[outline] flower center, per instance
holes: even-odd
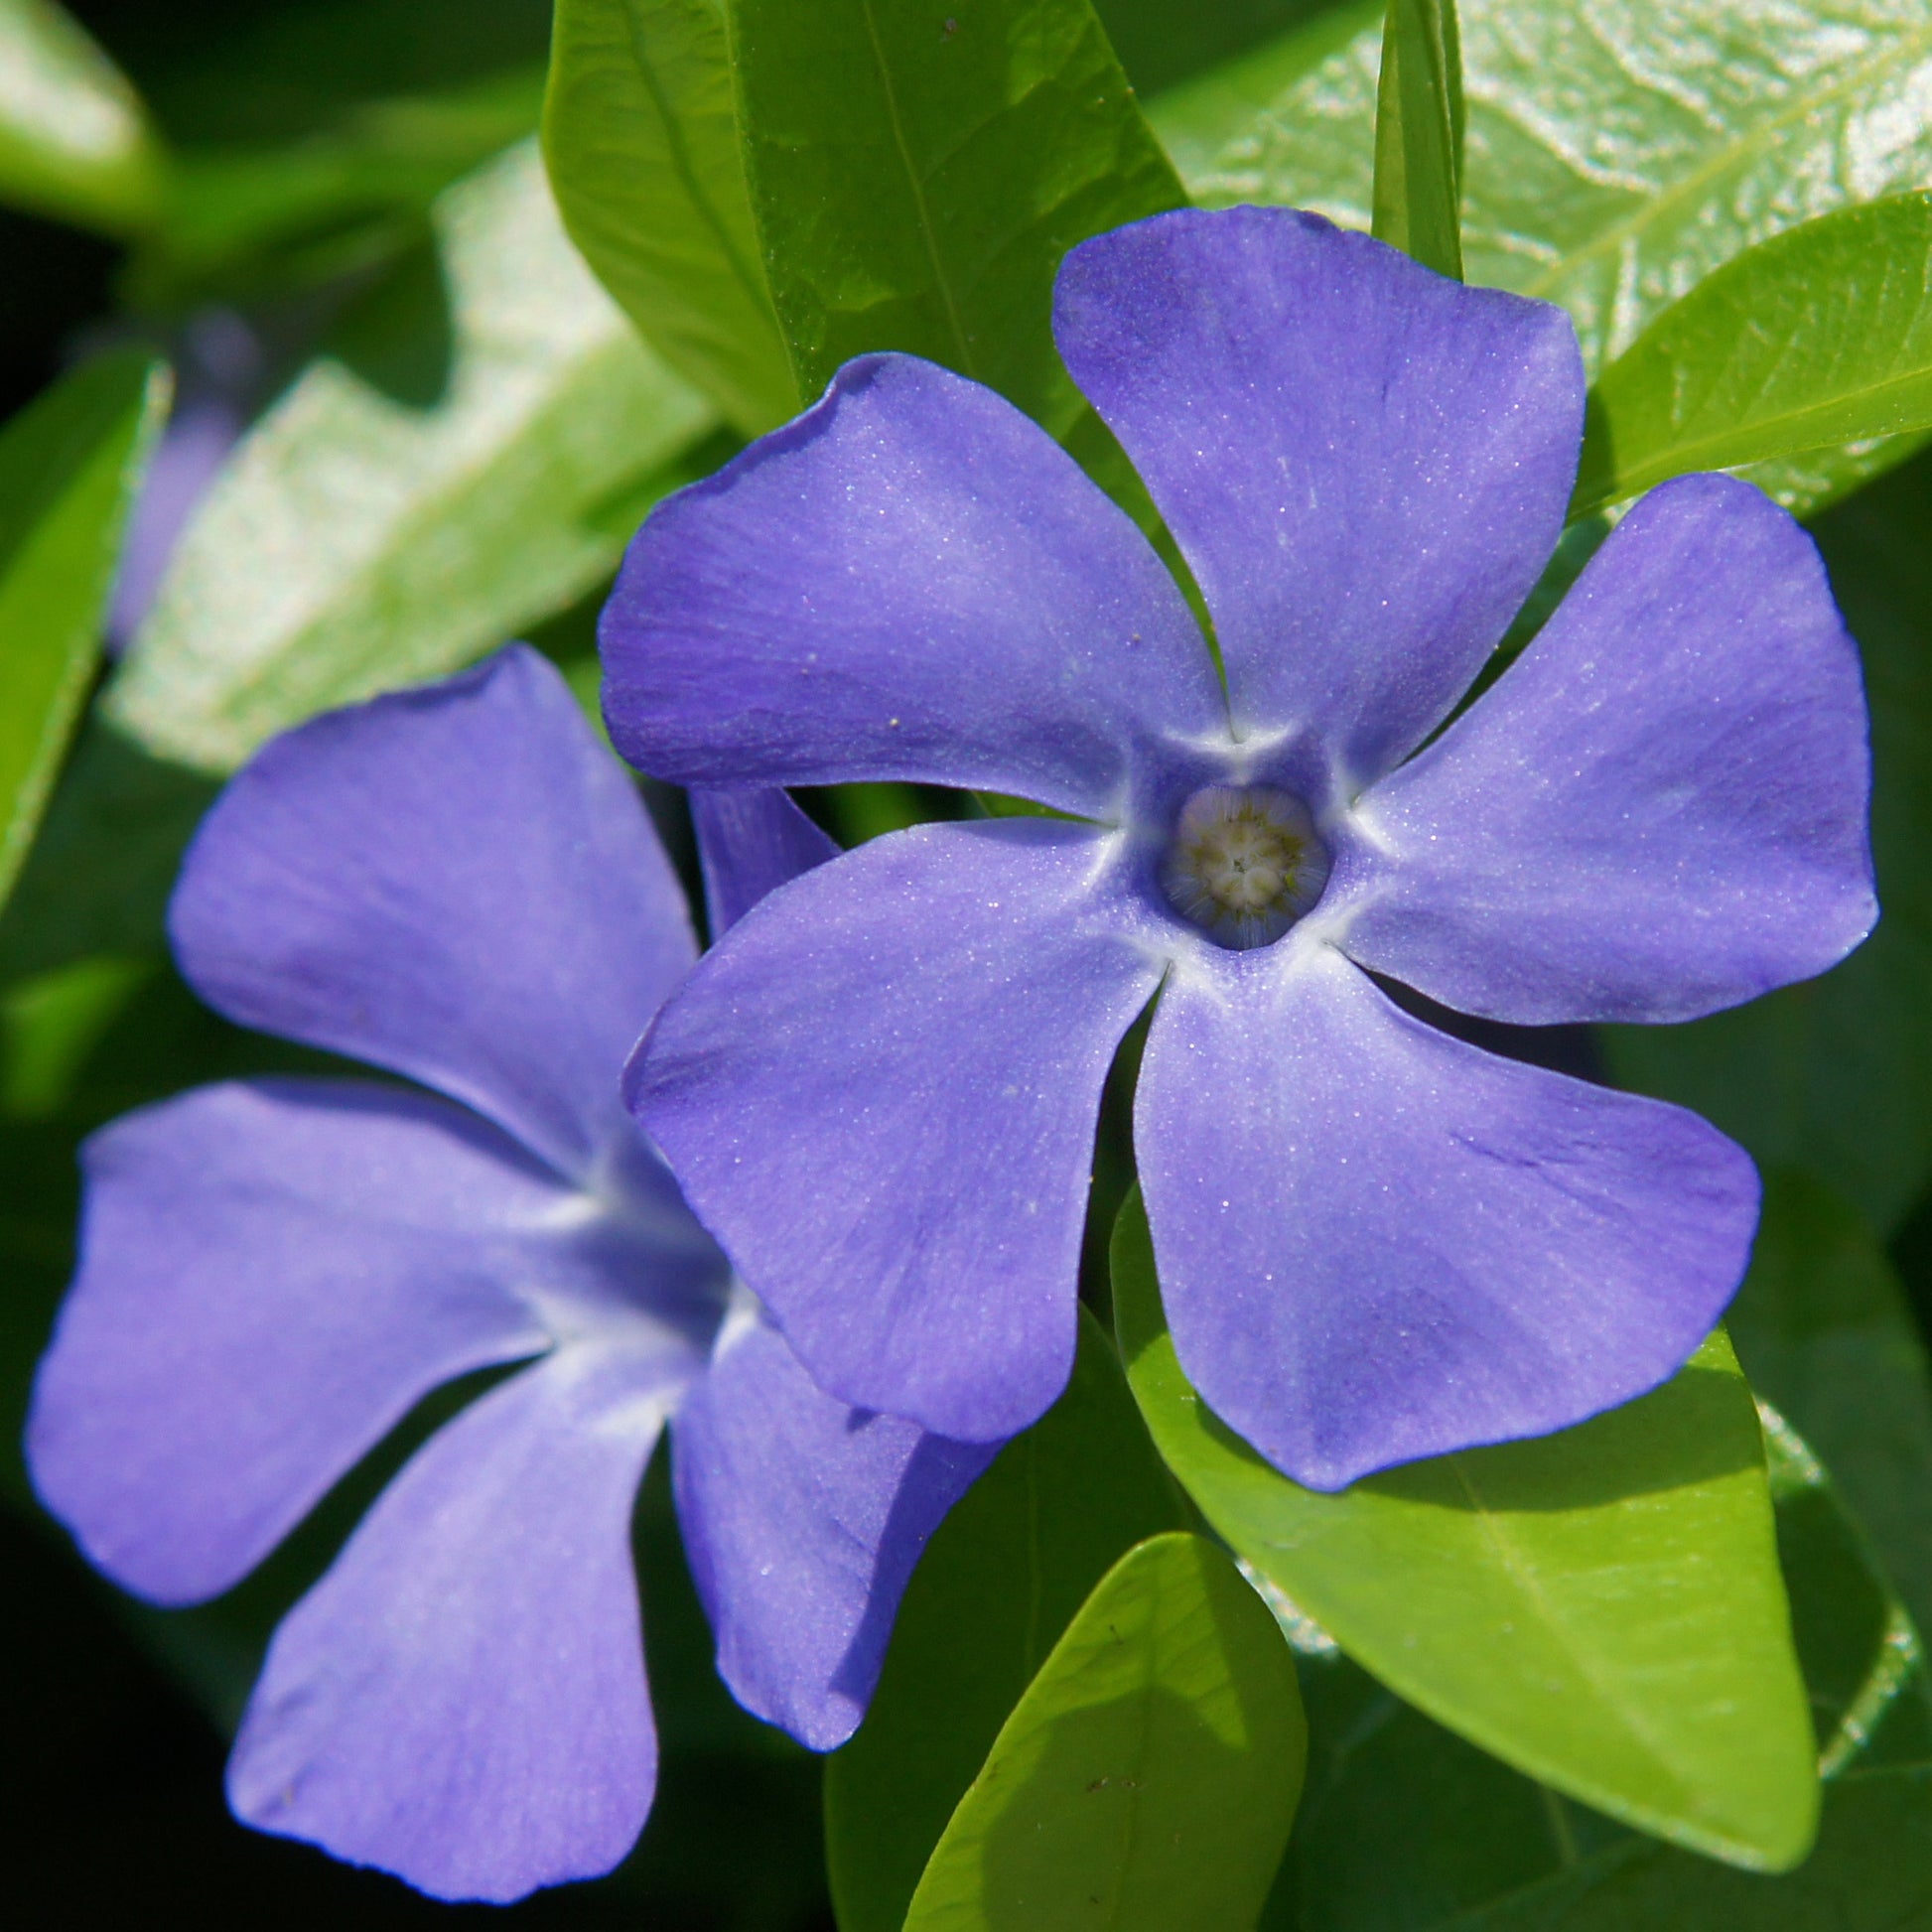
[[[1245,950],[1274,942],[1314,905],[1326,882],[1331,864],[1305,806],[1290,794],[1270,787],[1209,786],[1193,794],[1182,808],[1161,867],[1162,886],[1176,910],[1221,945]]]

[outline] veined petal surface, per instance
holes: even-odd
[[[840,847],[803,812],[782,787],[730,788],[703,786],[689,792],[690,809],[703,879],[710,929],[714,942],[769,892],[838,855]]]
[[[1342,942],[1350,956],[1461,1011],[1512,1022],[1682,1022],[1827,970],[1863,939],[1877,915],[1866,827],[1870,780],[1868,728],[1857,649],[1839,615],[1815,544],[1793,519],[1747,483],[1701,474],[1659,485],[1618,526],[1520,659],[1436,742],[1367,794],[1360,814],[1377,853],[1372,884]]]
[[[185,974],[208,1002],[239,1023],[387,1066],[475,1106],[567,1174],[582,1174],[619,1118],[613,1077],[652,1012],[696,957],[684,896],[628,777],[599,743],[556,670],[528,647],[513,646],[468,675],[323,717],[271,743],[224,790],[192,845],[171,910],[171,932]]]
[[[902,779],[1015,793],[1078,814],[1105,817],[1119,811],[1138,749],[1157,735],[1224,732],[1226,715],[1205,643],[1175,585],[1135,525],[1040,428],[992,391],[914,357],[887,353],[847,363],[816,407],[655,510],[633,541],[601,623],[606,715],[617,749],[642,770],[689,785]]]
[[[1326,761],[1333,792],[1343,797],[1392,766],[1450,710],[1537,580],[1561,533],[1582,440],[1584,374],[1573,329],[1561,310],[1496,291],[1470,289],[1430,272],[1387,245],[1288,208],[1239,208],[1161,214],[1082,243],[1065,258],[1055,293],[1055,336],[1070,373],[1126,448],[1186,557],[1215,621],[1238,734],[1306,736]]]
[[[1163,1290],[1181,1366],[1217,1413],[1297,1482],[1327,1491],[1393,1463],[1560,1429],[1656,1387],[1687,1360],[1720,1316],[1746,1267],[1759,1194],[1744,1153],[1689,1112],[1490,1055],[1409,1018],[1337,953],[1315,947],[1288,971],[1262,952],[1193,959],[1168,981],[1151,1031],[1136,1101],[1136,1143]]]

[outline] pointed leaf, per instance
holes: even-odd
[[[1895,196],[1819,217],[1735,256],[1663,313],[1595,382],[1572,515],[1585,515],[1684,472],[1716,470],[1932,427],[1932,193]]]
[[[1509,1763],[1644,1829],[1752,1868],[1784,1869],[1805,1856],[1817,1818],[1811,1737],[1777,1568],[1761,1445],[1748,1391],[1721,1331],[1664,1390],[1561,1435],[1414,1463],[1328,1496],[1297,1487],[1208,1412],[1182,1376],[1163,1319],[1145,1211],[1137,1193],[1122,1210],[1113,1246],[1116,1313],[1132,1386],[1161,1451],[1214,1527],[1241,1557],[1393,1690]]]
[[[160,152],[134,89],[69,14],[49,0],[0,0],[0,201],[117,234],[137,229],[153,217],[159,206],[162,164]]]
[[[108,701],[110,716],[148,751],[209,771],[231,768],[268,736],[321,709],[449,671],[590,590],[611,568],[650,497],[679,477],[669,468],[715,421],[708,407],[645,350],[562,235],[534,149],[521,147],[467,180],[439,203],[440,270],[407,289],[412,300],[347,361],[331,355],[316,361],[251,433],[206,499]]]
[[[27,854],[93,676],[121,533],[168,402],[168,372],[144,353],[129,351],[80,366],[0,431],[0,903],[4,903]]]
[[[828,1761],[826,1779],[827,1863],[841,1932],[898,1932],[930,1854],[1005,1723],[1088,1592],[1121,1554],[1145,1538],[1182,1525],[1185,1510],[1150,1446],[1106,1335],[1083,1313],[1080,1347],[1069,1389],[1043,1420],[1011,1443],[934,1535],[907,1588],[869,1715],[852,1740]]]
[[[1082,408],[1058,361],[1049,333],[1050,284],[1066,249],[1089,235],[1183,203],[1180,187],[1140,111],[1087,0],[730,0],[753,195],[770,287],[803,397],[814,400],[838,365],[863,350],[897,349],[920,354],[989,384],[1060,435]]]
[[[1303,1777],[1307,1737],[1291,1652],[1260,1598],[1216,1547],[1191,1533],[1173,1533],[1145,1542],[1120,1559],[1083,1604],[1007,1722],[935,1850],[905,1919],[906,1932],[1030,1932],[1030,1928],[1107,1928],[1107,1932],[1220,1932],[1254,1923],[1286,1844]]]
[[[544,131],[545,154],[565,225],[595,271],[650,343],[674,368],[710,395],[739,430],[756,435],[797,412],[799,398],[765,285],[739,135],[724,0],[558,0]]]
[[[1461,280],[1460,184],[1464,107],[1454,0],[1389,0],[1384,25],[1377,94],[1372,232],[1442,274]]]

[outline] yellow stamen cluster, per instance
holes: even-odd
[[[1220,944],[1233,950],[1270,944],[1313,906],[1326,882],[1330,863],[1305,807],[1290,794],[1270,787],[1211,786],[1193,794],[1181,810],[1161,871],[1163,887],[1176,910]]]

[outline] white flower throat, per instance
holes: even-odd
[[[1209,786],[1194,793],[1182,807],[1161,866],[1161,884],[1177,912],[1229,949],[1246,949],[1273,943],[1315,904],[1329,876],[1330,862],[1305,806],[1291,794],[1268,786]]]

